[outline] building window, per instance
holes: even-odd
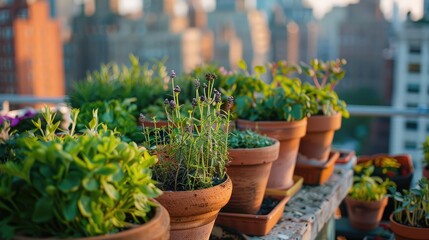
[[[420,73],[420,64],[418,63],[411,63],[409,64],[408,65],[408,72],[411,73]]]
[[[412,131],[416,131],[418,128],[418,123],[415,121],[407,121],[405,124],[406,129]]]
[[[407,87],[407,92],[410,93],[419,93],[420,89],[419,85],[417,84],[408,84]]]
[[[411,42],[409,46],[409,53],[412,54],[420,54],[421,52],[421,44],[420,44],[417,42]]]
[[[408,108],[417,108],[418,106],[418,104],[416,103],[407,103],[406,106]]]
[[[405,141],[405,142],[404,146],[406,150],[413,150],[417,149],[417,145],[416,142],[412,141]]]

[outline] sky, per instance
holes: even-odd
[[[412,18],[416,20],[421,18],[423,10],[423,0],[381,0],[380,5],[384,14],[385,14],[386,18],[390,19],[392,14],[392,9],[394,1],[398,2],[400,18],[404,19],[408,11],[412,11]],[[309,5],[314,7],[314,14],[316,18],[320,18],[334,6],[334,5],[343,6],[348,4],[357,2],[359,0],[305,0]],[[124,13],[128,12],[132,12],[141,9],[142,0],[121,0],[120,7],[120,11]]]

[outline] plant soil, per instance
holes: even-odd
[[[266,215],[272,211],[277,205],[280,201],[274,198],[270,197],[265,197],[263,200],[261,207],[257,214],[258,215]]]

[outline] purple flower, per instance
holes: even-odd
[[[197,90],[200,86],[200,82],[199,79],[195,79],[194,81],[195,85],[195,87]]]
[[[174,110],[176,107],[176,102],[175,104],[174,100],[171,100],[169,104],[171,109]]]
[[[14,117],[16,118],[11,119],[11,125],[10,126],[12,127],[17,126],[20,120],[18,117]]]
[[[234,97],[233,96],[229,96],[228,99],[227,104],[227,108],[229,111],[232,107],[234,101]]]
[[[165,106],[166,105],[169,105],[170,103],[170,102],[167,97],[164,101]]]
[[[170,78],[176,78],[176,74],[174,70],[172,70],[170,76]]]
[[[197,102],[196,98],[193,98],[192,101],[192,106],[195,107],[197,106]]]
[[[212,73],[206,73],[205,75],[205,79],[210,82],[210,81],[214,81],[216,79],[216,75]]]
[[[181,91],[181,89],[179,85],[177,85],[175,86],[173,91],[177,93],[180,93]]]

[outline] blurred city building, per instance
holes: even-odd
[[[47,1],[31,1],[17,0],[15,1],[6,1],[0,7],[0,93],[18,94],[45,97],[61,97],[65,95],[64,86],[63,54],[62,47],[62,43],[60,37],[60,26],[58,22],[50,18],[50,9]]]
[[[318,32],[314,17],[312,8],[305,6],[301,0],[285,0],[263,1],[259,5],[262,9],[266,9],[267,15],[269,19],[269,26],[271,34],[271,43],[272,61],[286,60],[293,63],[299,63],[300,61],[309,62],[310,59],[317,57],[317,36]],[[271,4],[267,5],[269,1]]]
[[[262,12],[257,10],[255,5],[251,4],[254,1],[242,0],[233,1],[227,0],[216,0],[216,10],[207,14],[207,26],[213,32],[214,38],[214,53],[212,61],[227,68],[236,68],[240,59],[244,59],[250,66],[262,65],[270,60],[270,33],[267,21]]]
[[[397,45],[397,51],[395,57],[395,71],[393,97],[393,106],[399,108],[418,108],[427,109],[429,105],[429,9],[429,0],[424,0],[424,15],[422,19],[414,22],[409,19],[405,22],[404,26],[398,34]],[[422,117],[418,118],[398,116],[392,118],[392,125],[390,130],[392,135],[390,143],[390,151],[394,153],[405,152],[421,157],[421,146],[429,132],[429,120]],[[415,160],[420,163],[420,158]]]
[[[93,71],[99,68],[101,64],[112,62],[120,64],[129,64],[129,54],[135,54],[142,62],[164,60],[166,65],[170,69],[175,69],[178,74],[192,69],[203,62],[203,47],[202,32],[198,29],[189,27],[185,2],[180,0],[144,0],[142,15],[127,17],[119,16],[112,8],[112,3],[117,3],[117,1],[96,0],[93,14],[90,7],[91,1],[82,3],[79,15],[74,17],[71,40],[65,44],[67,87],[70,91],[74,81],[84,79],[88,71]]]

